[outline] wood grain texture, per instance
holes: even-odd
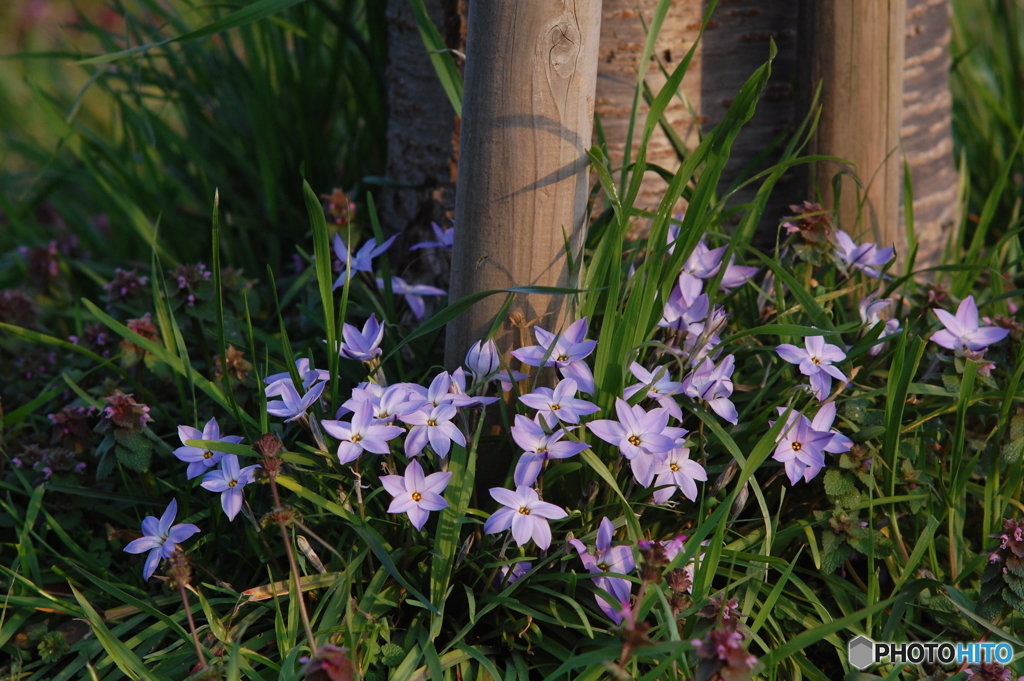
[[[817,83],[822,82],[822,113],[812,152],[829,154],[850,160],[850,164],[818,162],[812,172],[812,179],[828,207],[833,204],[832,180],[841,171],[855,172],[866,187],[862,212],[858,204],[858,189],[852,177],[843,174],[838,209],[839,226],[855,236],[865,234],[882,244],[897,244],[898,251],[905,253],[903,232],[900,226],[900,200],[903,158],[899,152],[902,115],[903,71],[906,9],[905,0],[801,0],[800,63],[806,74],[800,80],[803,92],[811,92]]]
[[[951,28],[950,22],[951,8],[949,0],[907,0],[907,7],[902,128],[901,133],[906,160],[912,174],[915,234],[919,244],[917,265],[938,264],[944,246],[949,237],[955,219],[956,202],[959,180],[953,152],[952,125],[952,98],[949,84]]]
[[[588,185],[586,152],[591,139],[600,21],[600,0],[471,0],[469,5],[464,97],[455,217],[456,240],[452,258],[451,301],[477,291],[527,285],[571,286],[563,236],[568,234],[575,251],[583,235]],[[513,327],[538,322],[552,330],[563,328],[564,299],[560,296],[518,295],[496,341],[503,352],[511,349],[513,333],[519,345],[519,334]],[[469,346],[486,335],[503,301],[501,296],[491,296],[447,326],[446,366],[460,365]]]

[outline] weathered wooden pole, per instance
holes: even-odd
[[[529,285],[572,286],[565,249],[566,235],[576,251],[583,235],[588,190],[586,149],[590,147],[601,11],[601,0],[471,0],[469,5],[463,107],[456,198],[450,298],[455,301],[477,291]],[[537,323],[553,331],[563,327],[564,296],[517,295],[496,341],[506,354],[528,324]],[[462,363],[467,349],[487,334],[505,298],[492,295],[448,325],[445,362],[449,369]]]
[[[906,0],[801,0],[799,33],[801,54],[798,62],[805,71],[800,84],[805,95],[822,82],[822,112],[812,153],[823,153],[848,159],[853,166],[831,162],[817,162],[812,171],[812,179],[829,207],[834,201],[832,181],[837,172],[844,170],[854,172],[865,186],[866,194],[859,192],[852,176],[843,175],[838,207],[839,227],[856,236],[864,232],[867,238],[885,245],[896,244],[899,253],[905,253],[905,239],[900,224],[900,196],[903,172],[900,136],[902,115]],[[858,195],[864,203],[858,207]]]

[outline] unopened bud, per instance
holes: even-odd
[[[470,349],[467,354],[465,363],[470,372],[472,372],[478,382],[497,371],[499,367],[499,355],[495,344],[491,339],[485,342],[479,341],[474,344]]]

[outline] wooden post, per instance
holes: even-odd
[[[590,147],[601,11],[601,0],[471,0],[469,7],[463,106],[455,213],[455,232],[450,295],[452,302],[477,291],[529,285],[572,286],[565,250],[566,235],[576,252],[583,236],[588,187],[586,149]],[[563,328],[563,296],[518,295],[496,341],[505,354],[521,341],[514,327],[538,323],[553,331]],[[445,362],[449,369],[461,364],[468,348],[486,335],[505,298],[492,295],[448,325]]]
[[[801,55],[798,61],[804,70],[800,89],[804,94],[812,93],[820,81],[823,85],[821,117],[812,153],[832,155],[849,160],[853,165],[818,162],[812,172],[812,179],[828,207],[833,205],[832,178],[840,170],[853,171],[867,189],[861,220],[858,225],[857,187],[850,176],[843,176],[838,210],[839,226],[855,237],[862,235],[883,245],[896,244],[898,252],[905,256],[905,240],[900,224],[900,198],[902,178],[902,155],[899,148],[902,111],[906,0],[801,0],[799,36]]]

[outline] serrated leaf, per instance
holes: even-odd
[[[824,574],[830,574],[836,570],[848,557],[851,550],[848,545],[844,544],[834,551],[822,554],[821,565],[821,572]]]
[[[961,381],[959,376],[954,375],[944,374],[942,377],[942,381],[946,391],[952,394],[958,394],[960,390]]]
[[[835,552],[838,548],[845,540],[845,535],[835,533],[829,529],[827,529],[822,532],[822,540],[821,544],[823,553],[830,553]]]
[[[144,453],[135,451],[119,445],[115,447],[116,458],[122,465],[131,470],[141,472],[148,470],[151,460],[151,452]]]
[[[1013,416],[1010,420],[1010,435],[1011,439],[1015,439],[1024,438],[1024,415],[1018,415]]]
[[[1008,572],[1004,574],[1004,582],[1014,594],[1024,602],[1024,579],[1012,573]]]
[[[1006,559],[1006,568],[1014,575],[1019,578],[1024,578],[1024,561],[1012,555]]]
[[[1001,596],[1004,602],[1011,607],[1021,613],[1024,613],[1024,599],[1022,599],[1009,589],[1003,589],[1001,592]]]
[[[1004,461],[1009,464],[1013,464],[1020,460],[1022,453],[1024,453],[1024,437],[1019,438],[1015,438],[1001,448],[1001,455]]]
[[[152,450],[152,443],[143,433],[139,432],[118,429],[114,431],[114,438],[118,445],[140,455],[148,455]]]
[[[833,469],[827,471],[824,477],[824,486],[826,493],[831,497],[839,497],[847,494],[854,490],[854,483],[849,477],[843,474],[840,470]]]

